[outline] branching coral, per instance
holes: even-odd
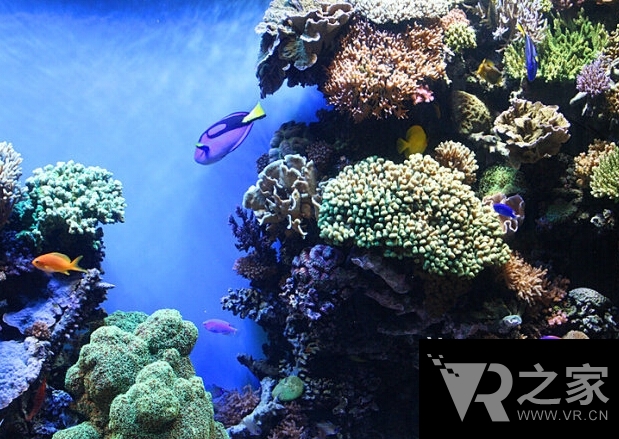
[[[569,281],[563,278],[559,277],[551,281],[548,277],[548,270],[532,266],[527,262],[518,254],[514,252],[506,263],[500,268],[500,275],[509,289],[517,293],[518,298],[530,304],[536,303],[548,307],[564,298],[566,294],[566,288]]]
[[[341,48],[328,68],[327,79],[322,88],[330,104],[334,105],[336,109],[350,115],[357,123],[368,118],[382,119],[391,116],[403,119],[407,113],[407,105],[433,101],[433,95],[428,82],[445,78],[445,67],[441,25],[436,21],[423,26],[417,24],[409,25],[403,33],[396,33],[386,30],[380,30],[375,26],[363,20],[357,20],[342,40]]]
[[[594,60],[603,51],[609,35],[601,23],[594,24],[581,10],[578,16],[574,19],[557,17],[552,20],[551,26],[548,27],[545,38],[538,48],[539,58],[539,69],[538,76],[548,81],[569,81],[574,80],[583,67]],[[522,40],[516,40],[506,47],[503,60],[506,73],[515,78],[524,78],[526,74],[523,44]]]
[[[454,141],[444,141],[437,146],[434,151],[436,161],[441,165],[448,168],[456,169],[464,173],[465,177],[463,182],[470,185],[476,181],[476,173],[479,167],[478,167],[474,152],[461,143]]]
[[[273,0],[262,21],[256,28],[256,32],[261,35],[261,45],[257,70],[262,98],[280,88],[287,77],[290,87],[299,83],[306,85],[316,84],[316,78],[312,77],[310,68],[318,62],[320,56],[330,52],[331,46],[341,27],[346,24],[352,12],[352,6],[345,1],[334,1],[320,2],[313,0],[300,0],[293,2],[285,0]]]
[[[590,185],[591,187],[591,193],[594,197],[599,198],[605,197],[617,202],[619,201],[619,148],[615,147],[612,151],[604,155],[600,158],[599,165],[593,169]]]
[[[11,143],[4,142],[0,142],[0,229],[7,223],[14,205],[20,198],[21,194],[21,190],[19,186],[18,181],[21,175],[21,170],[20,165],[22,161],[21,155],[15,151]]]
[[[244,207],[253,210],[260,224],[266,224],[268,229],[274,224],[284,222],[288,223],[287,229],[298,233],[304,237],[307,233],[306,228],[308,221],[317,219],[320,206],[320,197],[317,192],[316,179],[316,172],[312,162],[299,155],[289,155],[284,158],[271,163],[259,174],[257,183],[249,188],[245,194],[243,200]]]
[[[416,19],[432,18],[436,18],[447,14],[453,2],[450,0],[435,0],[431,1],[423,0],[394,0],[385,2],[380,0],[350,0],[355,7],[356,12],[377,24],[394,23]]]
[[[570,124],[564,116],[558,110],[558,106],[547,106],[538,101],[534,103],[523,99],[513,99],[510,107],[499,115],[494,122],[494,130],[503,140],[509,153],[509,159],[516,167],[523,163],[533,163],[543,158],[552,156],[557,154],[562,146],[571,137],[568,131]]]
[[[574,176],[578,185],[582,187],[589,187],[593,172],[593,170],[599,166],[600,160],[603,157],[614,150],[618,149],[617,145],[613,142],[596,139],[588,146],[588,150],[586,153],[582,152],[578,156],[574,157]]]
[[[70,235],[82,235],[93,241],[93,248],[100,249],[102,245],[99,224],[108,224],[124,221],[125,200],[122,195],[122,186],[119,180],[114,180],[110,172],[99,167],[89,167],[70,161],[65,163],[60,161],[56,166],[49,165],[35,170],[32,176],[26,180],[27,198],[16,206],[24,229],[21,234],[30,237],[38,248],[52,238],[58,242]]]
[[[328,181],[323,189],[323,203],[318,224],[323,238],[330,242],[340,245],[352,240],[357,246],[366,248],[379,247],[387,257],[410,257],[427,271],[441,275],[451,274],[462,277],[473,277],[485,266],[503,263],[509,256],[509,249],[502,241],[502,232],[491,208],[482,205],[469,186],[463,183],[465,176],[460,171],[443,167],[430,157],[413,154],[401,165],[379,158],[371,157],[345,169],[336,177]]]

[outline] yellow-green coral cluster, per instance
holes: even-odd
[[[21,170],[20,165],[22,161],[21,155],[15,151],[11,143],[5,142],[0,142],[0,229],[4,226],[8,220],[15,204],[21,198],[21,190],[18,181],[21,175]]]
[[[455,53],[460,53],[466,49],[472,49],[477,47],[476,36],[475,29],[471,26],[464,23],[455,23],[446,29],[444,35],[444,43]]]
[[[267,225],[267,229],[273,224],[288,222],[287,228],[304,236],[308,233],[304,229],[308,221],[317,219],[320,206],[320,198],[317,193],[316,172],[313,162],[299,155],[287,155],[282,159],[272,162],[259,174],[257,183],[249,188],[243,197],[243,206],[253,210],[259,223]]]
[[[106,224],[124,221],[125,200],[122,195],[122,183],[114,179],[112,173],[100,167],[87,167],[69,160],[34,170],[33,175],[26,180],[27,198],[18,207],[24,230],[20,233],[30,236],[38,246],[49,237],[65,234],[89,235],[98,240],[97,227],[101,224]]]
[[[619,202],[619,148],[615,147],[612,151],[602,156],[597,167],[593,168],[590,184],[591,188],[591,193],[594,197],[599,198],[606,197],[611,199],[616,202]]]
[[[582,11],[573,19],[569,18],[555,17],[548,28],[545,38],[538,48],[539,64],[538,76],[548,81],[567,81],[574,80],[580,72],[583,66],[593,61],[605,47],[609,35],[601,23],[594,24]],[[526,77],[526,66],[524,58],[524,42],[522,38],[513,42],[505,48],[503,60],[506,73],[512,77],[520,79]]]
[[[468,185],[463,183],[464,173],[444,167],[427,155],[413,154],[402,164],[396,164],[383,158],[371,157],[345,169],[336,177],[328,181],[323,188],[323,201],[318,224],[322,238],[336,245],[352,242],[359,247],[370,248],[379,247],[387,257],[409,257],[430,273],[472,278],[486,266],[504,263],[509,257],[509,247],[503,242],[500,224],[491,208],[483,205]]]

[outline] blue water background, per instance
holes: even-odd
[[[204,1],[200,2],[162,1],[84,2],[58,1],[1,1],[0,6],[0,139],[11,142],[24,158],[22,183],[35,168],[70,160],[108,169],[123,183],[127,206],[125,223],[105,226],[105,280],[116,285],[103,305],[107,312],[137,310],[149,313],[161,308],[175,308],[199,327],[199,339],[191,356],[197,371],[207,385],[212,383],[229,388],[256,381],[235,359],[240,351],[261,357],[262,332],[253,322],[235,317],[221,309],[220,298],[231,287],[247,287],[247,282],[232,271],[232,264],[239,255],[227,221],[248,187],[256,181],[256,158],[267,150],[272,133],[286,120],[312,121],[317,108],[325,104],[317,90],[285,87],[262,102],[268,117],[255,123],[249,137],[239,149],[214,166],[200,166],[193,161],[193,146],[204,129],[232,111],[249,111],[260,97],[255,71],[260,37],[253,32],[268,6],[269,1]],[[234,337],[208,333],[200,323],[209,318],[224,318],[241,330]]]

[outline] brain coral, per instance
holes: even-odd
[[[259,174],[257,183],[249,188],[243,197],[243,206],[253,210],[259,223],[269,225],[276,224],[284,221],[288,222],[287,228],[304,236],[308,233],[303,229],[309,219],[317,219],[320,206],[320,197],[317,193],[316,172],[312,161],[308,161],[300,155],[287,155],[282,159],[272,162]]]
[[[387,30],[380,30],[373,24],[357,19],[341,42],[341,47],[328,68],[327,79],[321,87],[329,102],[339,111],[349,114],[357,123],[367,118],[381,119],[393,116],[403,119],[407,113],[407,106],[434,100],[428,82],[445,78],[444,46],[442,41],[443,31],[437,20],[423,26],[416,24],[407,26],[405,32],[397,33]]]
[[[557,154],[562,144],[571,138],[568,132],[571,123],[558,111],[558,106],[554,105],[550,106],[545,105],[538,101],[534,103],[523,99],[513,99],[510,107],[499,115],[494,122],[494,132],[502,138],[508,151],[510,161],[517,166],[523,163],[533,163],[541,159]]]
[[[16,206],[20,214],[24,229],[22,234],[27,235],[39,246],[45,241],[52,239],[60,241],[68,235],[87,235],[92,239],[95,247],[100,247],[100,234],[97,230],[99,224],[106,224],[124,221],[125,200],[122,195],[122,185],[120,181],[114,180],[111,172],[99,167],[87,167],[81,164],[68,161],[35,169],[32,176],[26,180],[27,198]]]
[[[381,158],[371,157],[345,169],[336,177],[328,181],[323,188],[323,200],[318,223],[322,237],[337,246],[352,241],[356,246],[368,248],[380,247],[387,257],[410,257],[426,271],[440,275],[452,274],[461,277],[472,278],[486,266],[505,262],[509,257],[509,248],[502,240],[502,230],[491,207],[483,206],[469,186],[463,183],[464,173],[441,166],[432,157],[413,154],[401,165]]]
[[[256,76],[259,78],[262,98],[280,88],[286,78],[291,86],[301,83],[307,85],[317,83],[310,72],[317,69],[308,70],[317,63],[321,54],[329,51],[331,44],[342,26],[346,24],[352,11],[352,6],[344,1],[331,1],[299,0],[292,2],[285,0],[273,0],[262,21],[256,28],[256,32],[261,35],[261,44]]]
[[[484,102],[474,95],[460,90],[455,90],[451,95],[450,107],[452,111],[454,121],[459,133],[467,136],[473,133],[483,132],[490,129],[492,121],[490,111]]]

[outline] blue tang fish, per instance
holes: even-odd
[[[228,154],[237,148],[245,139],[250,131],[254,121],[267,116],[259,102],[250,112],[238,112],[230,114],[214,124],[205,131],[199,138],[194,154],[194,160],[198,163],[205,165],[214,163],[222,159]]]
[[[538,67],[538,62],[537,51],[534,42],[526,32],[520,23],[516,23],[518,28],[523,34],[525,39],[525,64],[527,72],[527,77],[530,82],[536,78]]]
[[[503,203],[494,203],[492,206],[496,213],[503,216],[511,218],[516,218],[516,214],[514,210],[508,205]]]

